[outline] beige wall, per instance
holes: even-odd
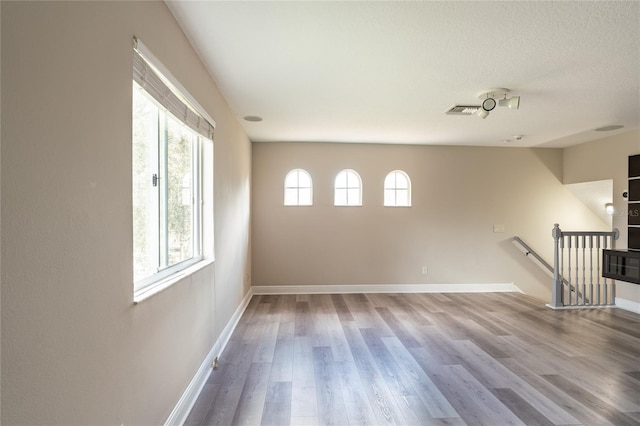
[[[303,143],[253,143],[252,226],[252,272],[254,285],[373,284],[407,284],[514,283],[527,293],[546,301],[550,298],[550,279],[510,243],[513,236],[520,236],[548,260],[553,260],[551,231],[554,223],[570,224],[573,230],[605,230],[607,226],[562,186],[562,149],[533,149]],[[314,180],[314,205],[310,207],[283,207],[283,178],[292,168],[303,168],[310,172]],[[354,168],[363,178],[364,202],[362,207],[334,207],[332,185],[336,173],[343,168]],[[382,187],[385,174],[395,169],[402,169],[410,175],[413,183],[413,208],[383,208]],[[493,233],[493,224],[504,224],[506,233]],[[428,266],[428,276],[421,275],[421,266]]]
[[[627,217],[628,207],[626,199],[622,198],[622,194],[628,187],[628,156],[640,154],[640,130],[634,130],[617,135],[604,138],[564,149],[563,173],[563,180],[566,184],[601,180],[606,179],[613,179],[613,202],[617,213],[613,216],[613,227],[620,229],[620,238],[616,244],[618,248],[627,248]],[[640,303],[640,286],[619,281],[616,288],[618,297],[623,298]]]
[[[163,424],[249,287],[249,193],[251,144],[163,2],[2,2],[2,188],[2,424],[150,425]],[[215,264],[138,305],[132,304],[131,131],[132,37],[137,35],[197,99],[217,122],[215,149]]]

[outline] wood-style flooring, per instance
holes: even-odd
[[[247,308],[185,424],[190,425],[400,425],[640,425],[640,315],[617,309],[553,311],[537,300],[518,293],[467,294],[358,294],[254,296]]]

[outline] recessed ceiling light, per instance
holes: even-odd
[[[600,132],[617,130],[624,127],[623,125],[607,125],[609,126],[605,126],[597,128],[594,130]]]
[[[248,116],[244,116],[243,118],[245,121],[254,122],[259,122],[263,120],[262,117],[249,115]]]

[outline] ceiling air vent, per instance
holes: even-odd
[[[450,115],[471,115],[475,113],[480,107],[481,106],[465,105],[455,105],[448,109],[445,113],[445,114]]]

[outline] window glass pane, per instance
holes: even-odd
[[[287,205],[297,205],[298,203],[298,192],[297,188],[288,188],[286,189],[285,190],[285,199],[284,204]]]
[[[337,188],[336,187],[335,192],[334,204],[340,206],[347,205],[347,193],[346,189],[341,189]]]
[[[311,180],[310,175],[305,172],[301,170],[297,172],[298,176],[298,186],[302,188],[310,188],[311,186]]]
[[[356,189],[348,189],[348,195],[347,193],[348,201],[348,205],[360,205],[360,189],[358,188]]]
[[[394,175],[395,175],[396,187],[398,188],[407,189],[408,187],[408,182],[407,178],[404,174],[399,172],[395,172]]]
[[[386,189],[390,189],[395,188],[395,174],[392,172],[387,175],[384,182],[384,188]]]
[[[296,171],[291,171],[293,172],[289,172],[285,178],[285,187],[289,188],[293,188],[299,186],[297,185],[298,179],[298,175]]]
[[[395,196],[395,190],[391,189],[386,189],[384,192],[384,205],[387,206],[394,206],[396,205]]]
[[[301,188],[299,191],[299,200],[298,204],[301,205],[310,205],[312,204],[311,199],[311,189],[309,188]]]
[[[346,175],[347,177],[347,187],[350,188],[355,188],[359,187],[359,180],[357,176],[354,172],[350,171],[348,171]]]
[[[170,266],[193,257],[194,240],[193,235],[194,190],[193,179],[194,175],[193,152],[196,137],[193,131],[167,114],[167,127],[166,138],[167,162],[165,183],[166,197],[166,264],[160,266]]]
[[[346,188],[347,186],[347,172],[345,171],[341,171],[337,176],[335,182],[335,188]]]
[[[396,205],[399,206],[409,206],[409,194],[408,190],[402,189],[400,189],[396,191]]]
[[[132,155],[133,173],[132,178],[133,228],[134,282],[157,273],[158,263],[158,190],[153,184],[153,178],[158,172],[158,119],[159,111],[155,104],[146,97],[135,84],[133,94],[133,114]]]

